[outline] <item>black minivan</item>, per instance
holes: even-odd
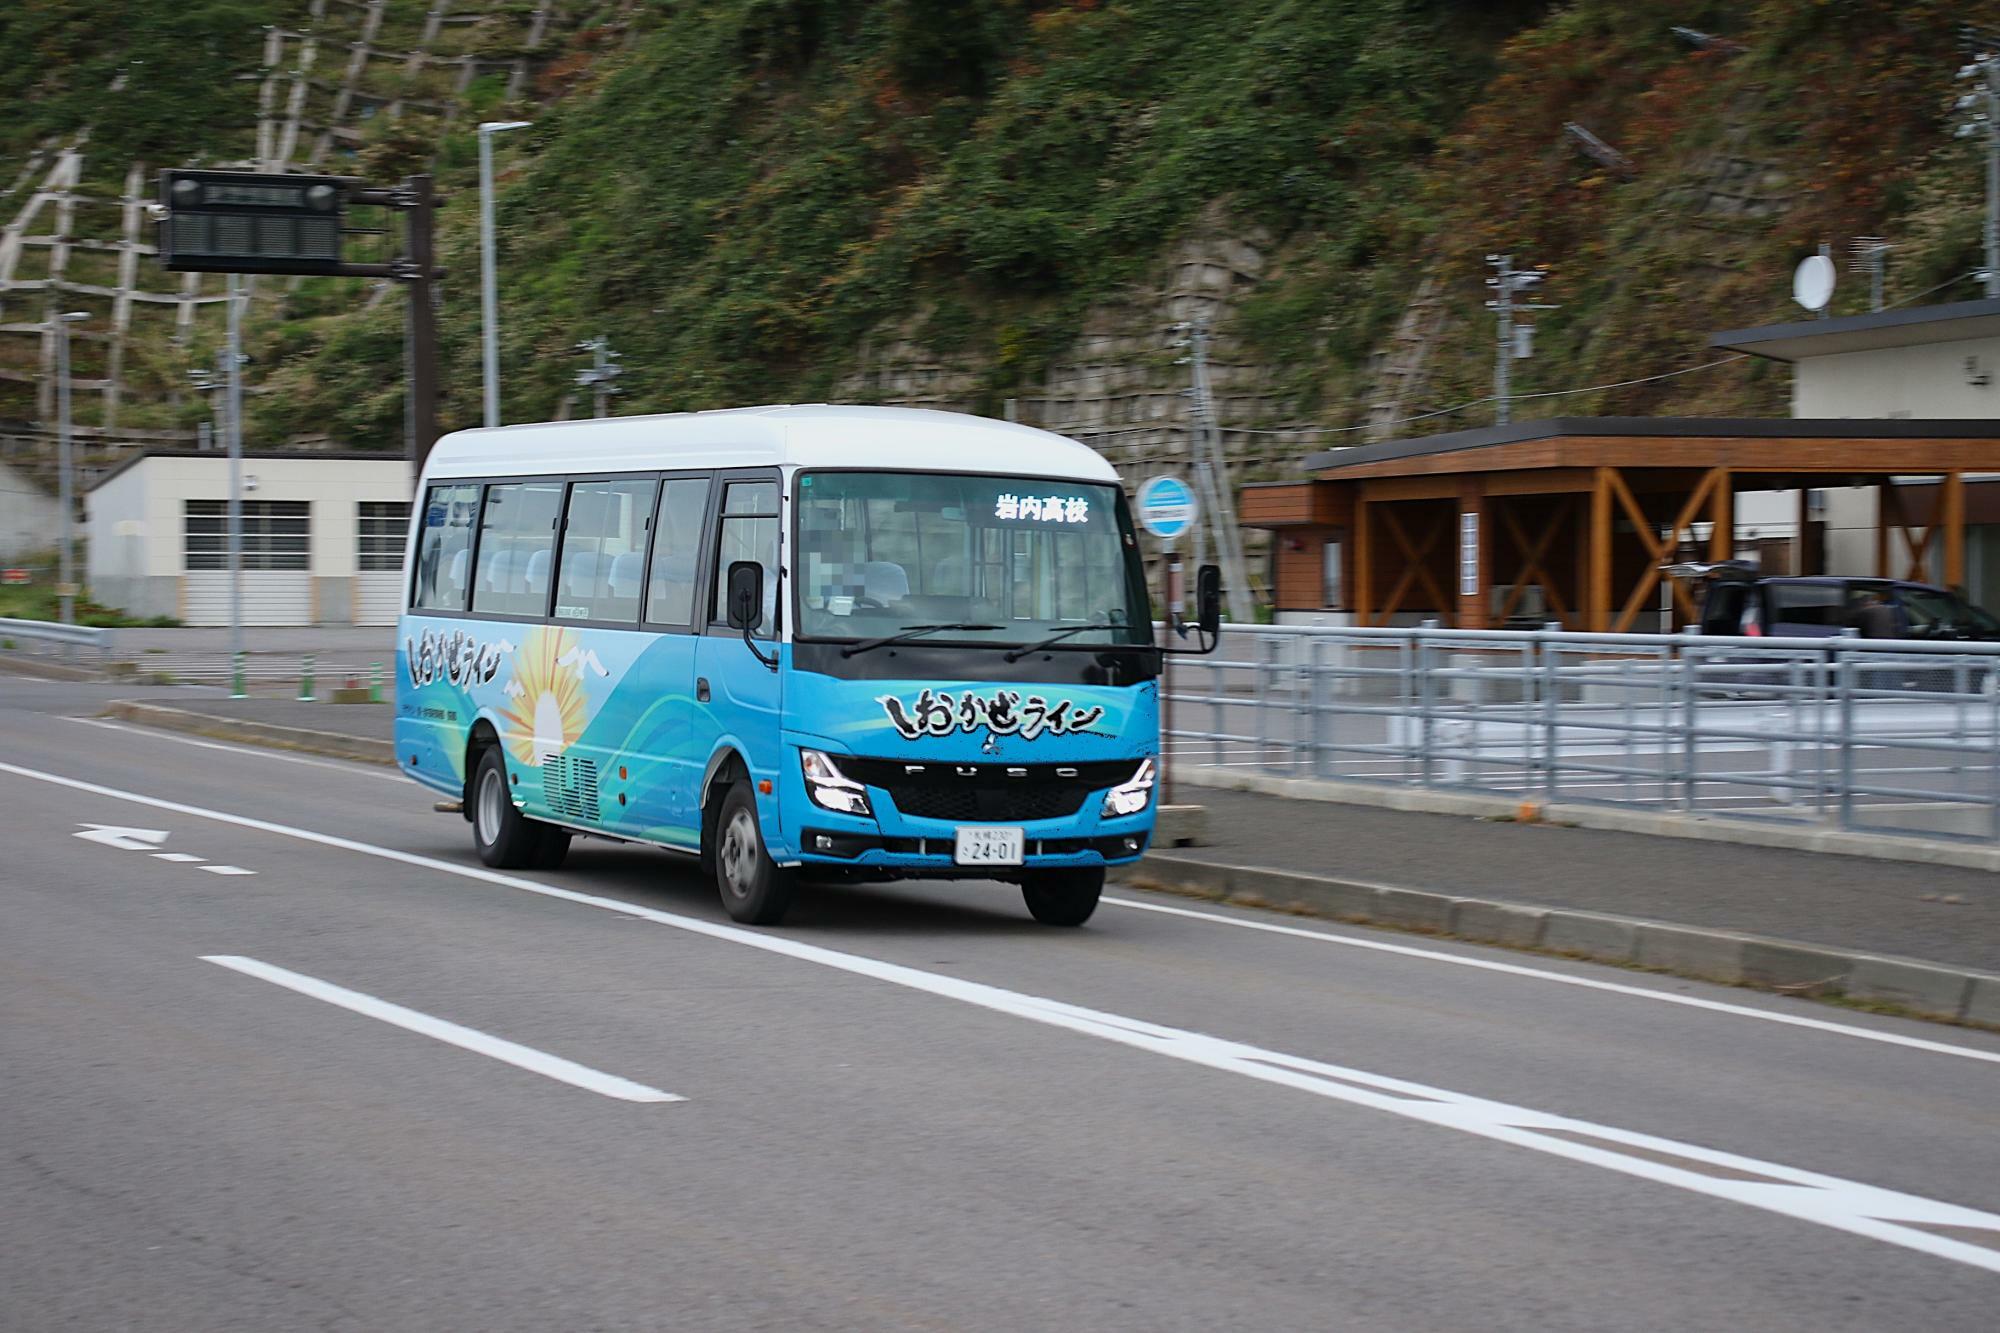
[[[1700,626],[1705,635],[1833,636],[1851,628],[1863,637],[1921,640],[2000,641],[2000,619],[1948,589],[1914,581],[1825,575],[1760,577],[1753,566],[1732,562],[1709,566],[1682,566],[1680,571],[1700,576],[1704,585]]]

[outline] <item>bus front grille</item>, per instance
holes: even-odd
[[[910,817],[958,822],[1025,822],[1075,816],[1090,792],[1116,786],[1132,777],[1138,764],[1132,760],[1100,761],[1069,765],[925,764],[895,760],[840,757],[837,761],[848,777],[885,792],[897,811]]]

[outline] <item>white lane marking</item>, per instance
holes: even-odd
[[[2000,1053],[1806,1016],[1780,1013],[1696,996],[1676,994],[1623,983],[1407,945],[1143,901],[1108,896],[1100,900],[1105,904],[1245,929],[1448,964],[1633,997],[2000,1065]]]
[[[172,852],[157,852],[151,854],[153,858],[178,863],[202,863],[206,858],[186,853]]]
[[[397,1005],[378,998],[244,956],[202,956],[204,960],[277,985],[322,1001],[573,1086],[624,1101],[646,1103],[680,1102],[684,1098],[471,1028]]]
[[[396,774],[379,771],[367,765],[311,758],[257,747],[237,746],[199,739],[154,728],[129,726],[101,719],[61,714],[62,719],[104,729],[211,750],[327,769],[407,786],[410,781]]]
[[[1105,897],[1103,903],[1269,933],[1285,935],[1639,998],[1916,1050],[1999,1064],[2000,1053],[1811,1017],[1780,1013],[1694,996],[1673,994],[1648,988],[1412,946],[1115,897]],[[140,803],[196,813],[205,817],[324,842],[329,845],[399,858],[408,854],[218,812],[202,810],[0,763],[0,770],[101,792]],[[420,858],[411,863],[445,866],[455,873],[467,872],[467,868]],[[1404,887],[1355,881],[1368,888]],[[539,892],[548,886],[534,885]]]
[[[493,871],[244,816],[184,804],[0,762],[0,772],[154,808],[165,809],[595,908],[902,987],[1192,1063],[1715,1197],[2000,1273],[2000,1215],[1669,1140],[1558,1116],[1299,1057],[784,938],[557,887]],[[1993,1248],[1926,1231],[1925,1227],[1962,1229],[1993,1237]]]
[[[74,837],[120,849],[151,851],[164,843],[170,835],[167,830],[142,829],[90,823],[83,823],[79,832],[73,833]]]
[[[256,871],[226,864],[205,864],[198,867],[204,872],[227,876],[234,876],[255,875]]]

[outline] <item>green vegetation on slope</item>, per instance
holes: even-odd
[[[1491,377],[1491,325],[1481,308],[1482,255],[1497,249],[1552,267],[1536,360],[1516,368],[1523,392],[1649,377],[1705,361],[1708,330],[1788,317],[1786,273],[1803,253],[1866,233],[1892,239],[1891,299],[1972,295],[1960,278],[1979,262],[1977,147],[1948,139],[1958,23],[2000,20],[1995,0],[1322,0],[706,0],[699,4],[569,0],[526,105],[503,107],[498,79],[476,79],[456,121],[377,118],[353,167],[374,180],[433,165],[450,200],[442,218],[447,426],[478,415],[475,118],[524,113],[536,127],[500,140],[502,320],[508,416],[549,416],[571,387],[576,340],[604,332],[627,355],[624,412],[825,396],[890,333],[978,367],[977,407],[990,411],[1070,350],[1087,312],[1148,281],[1195,219],[1219,217],[1277,240],[1264,281],[1238,304],[1233,325],[1287,393],[1278,417],[1352,423],[1368,408],[1372,360],[1422,280],[1436,279],[1446,311],[1415,411],[1482,397]],[[0,143],[15,159],[48,135],[89,127],[96,178],[135,156],[157,163],[241,155],[253,117],[261,24],[300,24],[305,0],[17,0],[0,12],[0,83],[18,110]],[[265,284],[255,326],[257,438],[321,431],[360,446],[395,447],[402,433],[400,300],[362,301],[358,283]],[[1782,412],[1784,374],[1757,361],[1527,406],[1524,412]],[[1563,135],[1574,120],[1629,157],[1629,173],[1590,161]],[[414,32],[424,0],[392,0],[386,33]],[[1675,24],[1720,34],[1735,45],[1697,51],[1671,36]],[[171,357],[138,355],[127,370],[171,385]],[[1847,281],[1838,308],[1859,309],[1866,283]],[[1485,408],[1414,428],[1479,424]]]
[[[566,387],[574,340],[604,330],[628,356],[628,410],[687,408],[825,393],[866,335],[887,320],[916,315],[928,342],[977,353],[988,367],[988,407],[1067,345],[1086,306],[1146,272],[1173,234],[1213,200],[1282,233],[1348,230],[1382,178],[1408,174],[1446,130],[1492,43],[1484,31],[1496,6],[1395,1],[1136,0],[1106,5],[944,0],[728,0],[675,9],[623,55],[605,57],[589,84],[538,117],[532,153],[501,194],[508,410],[515,417],[549,413]],[[274,409],[295,421],[335,419],[351,435],[394,433],[389,405],[355,397],[313,370]],[[455,381],[476,382],[474,291],[457,283],[447,314]],[[468,198],[444,243],[454,271],[470,274],[476,262]],[[466,420],[477,395],[459,393],[452,415]]]

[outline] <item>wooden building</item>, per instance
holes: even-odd
[[[1275,606],[1281,612],[1341,610],[1357,625],[1407,624],[1429,617],[1465,629],[1554,621],[1576,629],[1619,631],[1675,629],[1696,618],[1692,594],[1665,575],[1663,566],[1685,558],[1727,559],[1735,554],[1735,497],[1742,492],[1796,491],[1802,499],[1815,488],[1874,486],[1880,499],[1875,535],[1877,569],[1892,575],[1960,586],[1965,577],[1966,475],[2000,473],[2000,423],[1990,420],[1579,418],[1532,421],[1332,451],[1305,459],[1306,481],[1245,486],[1240,502],[1243,524],[1273,531]]]

